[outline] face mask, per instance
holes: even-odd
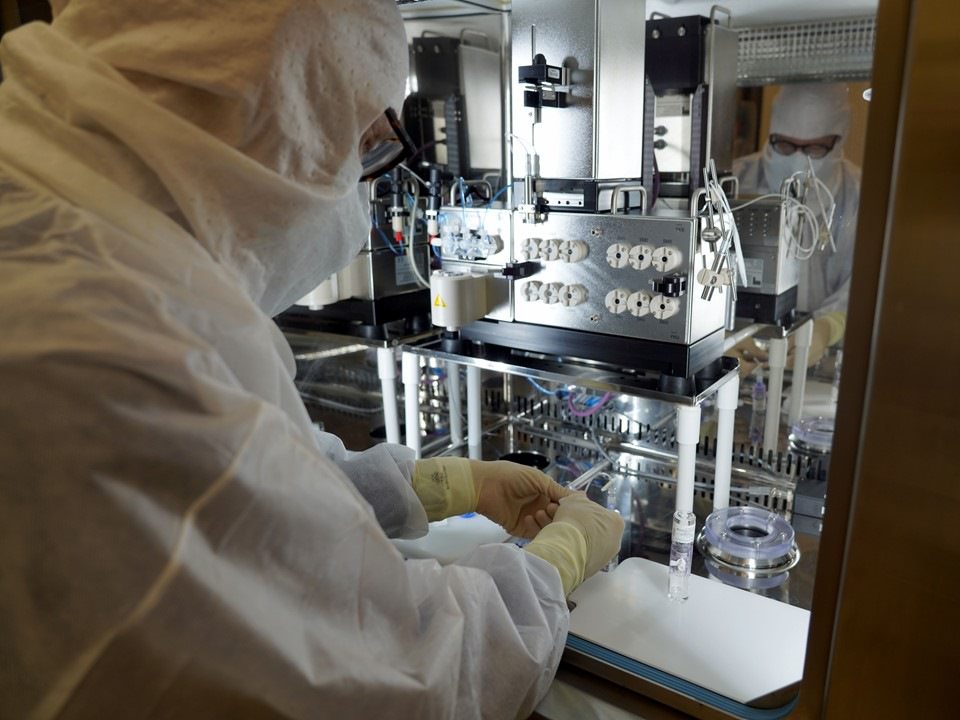
[[[790,155],[780,155],[768,143],[764,149],[762,158],[763,176],[766,184],[770,192],[778,192],[782,182],[797,172],[807,171],[811,163],[815,174],[832,192],[836,192],[839,187],[842,174],[842,160],[839,149],[835,149],[824,158],[808,160],[807,156],[798,151]]]

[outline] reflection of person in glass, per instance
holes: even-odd
[[[823,182],[833,195],[835,208],[830,229],[835,250],[829,245],[800,263],[797,310],[815,314],[815,324],[809,362],[813,364],[820,359],[827,348],[840,342],[843,336],[853,256],[860,185],[860,170],[843,156],[842,150],[849,124],[850,110],[845,86],[825,84],[786,85],[774,99],[768,140],[762,150],[734,161],[734,173],[739,179],[741,192],[751,194],[778,193],[783,181],[795,173],[808,170],[811,164],[818,179]],[[761,358],[752,340],[748,339],[734,349],[747,371]],[[816,212],[820,211],[814,193],[808,193],[807,203]]]

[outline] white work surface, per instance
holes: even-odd
[[[610,573],[598,573],[570,595],[576,607],[571,614],[570,633],[744,704],[801,680],[809,619],[808,611],[697,576],[690,577],[689,598],[680,604],[667,599],[667,566],[644,559],[630,557]]]

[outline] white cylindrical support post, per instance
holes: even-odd
[[[449,415],[450,441],[452,445],[459,445],[463,443],[462,411],[461,387],[458,363],[447,361],[446,366]]]
[[[765,452],[773,452],[775,457],[779,449],[779,431],[784,375],[788,343],[785,338],[772,338],[769,343],[769,380],[767,386],[767,403],[764,429],[763,448]]]
[[[415,455],[418,459],[421,454],[420,409],[419,403],[420,383],[421,377],[419,359],[417,355],[404,352],[402,356],[402,376],[404,387],[406,438],[406,445],[415,451]]]
[[[735,420],[735,413],[738,407],[739,397],[739,375],[735,374],[733,378],[720,388],[717,395],[717,404],[718,418],[716,448],[714,496],[713,509],[717,510],[729,507],[729,501]]]
[[[671,600],[681,602],[687,598],[689,578],[691,571],[696,520],[693,510],[695,489],[696,450],[700,432],[701,410],[699,406],[678,406],[676,421],[676,433],[678,456],[676,510],[673,516],[671,536],[671,546],[668,575],[668,596]]]
[[[676,511],[683,513],[693,512],[693,507],[696,461],[696,447],[699,441],[701,410],[698,405],[677,407],[676,430],[676,437],[678,449],[678,462]]]
[[[467,377],[467,406],[468,428],[468,456],[472,459],[482,459],[481,446],[482,442],[481,387],[481,369],[475,366],[468,365],[466,369]]]
[[[377,348],[378,375],[381,383],[386,440],[388,443],[397,444],[401,443],[396,381],[397,371],[394,348]]]
[[[789,415],[789,422],[791,427],[801,419],[805,395],[806,377],[808,361],[814,326],[813,320],[809,320],[796,330],[794,337],[795,342],[790,410]]]

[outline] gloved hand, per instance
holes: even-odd
[[[815,318],[808,358],[807,366],[812,367],[822,358],[828,348],[842,340],[845,324],[845,312],[831,312]],[[750,374],[757,366],[766,365],[768,358],[767,349],[758,347],[753,338],[746,338],[729,350],[725,355],[737,358],[740,362],[740,376],[744,377]],[[788,339],[788,349],[785,367],[792,368],[795,348],[795,338],[792,334]]]
[[[577,492],[561,499],[552,523],[543,529],[524,549],[553,564],[559,571],[565,594],[569,594],[585,579],[603,568],[618,552],[625,523],[617,513],[606,509],[588,499],[585,493]]]
[[[510,534],[531,538],[550,522],[557,509],[559,500],[570,493],[539,471],[523,465],[505,461],[485,462],[449,457],[442,457],[417,461],[413,475],[413,487],[425,509],[429,520],[433,521],[459,514],[477,511],[504,527]]]

